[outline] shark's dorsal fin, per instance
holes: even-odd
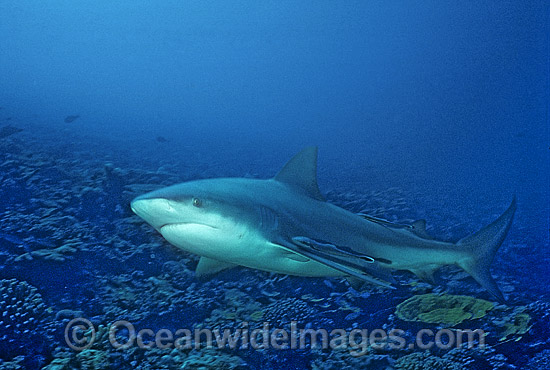
[[[286,164],[274,178],[277,181],[290,185],[303,191],[309,196],[320,201],[325,201],[325,200],[318,187],[317,180],[317,147],[313,146],[305,148],[286,163]]]

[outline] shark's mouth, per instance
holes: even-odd
[[[210,229],[213,230],[218,228],[210,225],[194,222],[181,222],[179,223],[171,223],[162,225],[158,230],[162,233],[166,231],[183,231],[187,230],[191,231],[196,230],[201,230],[199,229],[206,230]]]
[[[160,234],[170,243],[191,253],[202,255],[206,251],[211,250],[213,245],[217,245],[223,239],[224,233],[218,228],[205,224],[193,222],[189,222],[187,223],[175,223],[167,224],[158,229]]]

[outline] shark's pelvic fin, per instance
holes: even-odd
[[[470,252],[470,256],[458,262],[459,266],[461,267],[471,275],[501,303],[506,302],[504,297],[490,273],[490,266],[498,249],[504,240],[511,225],[516,209],[516,200],[514,196],[513,201],[505,212],[497,219],[492,223],[474,234],[460,240],[457,244],[458,246],[466,249]]]
[[[219,261],[217,260],[205,257],[201,257],[197,266],[195,270],[196,277],[203,277],[215,274],[223,270],[231,268],[238,266],[231,263]]]
[[[355,290],[359,292],[361,292],[366,283],[364,280],[356,278],[357,277],[348,276],[346,279],[351,287]]]
[[[292,186],[299,189],[304,192],[309,196],[320,201],[325,201],[325,200],[318,187],[317,180],[317,147],[312,146],[305,148],[286,163],[286,164],[275,177],[275,180]]]

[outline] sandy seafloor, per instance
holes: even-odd
[[[129,210],[129,203],[135,196],[159,187],[198,178],[225,176],[249,176],[268,178],[289,158],[273,155],[264,163],[257,153],[236,150],[225,155],[191,146],[170,148],[171,142],[145,141],[137,145],[53,130],[26,127],[22,132],[0,139],[0,321],[0,369],[97,369],[527,369],[550,369],[550,301],[548,269],[548,206],[539,202],[545,197],[518,195],[518,211],[512,228],[496,258],[491,272],[508,299],[508,306],[496,305],[481,318],[466,320],[454,327],[480,328],[489,333],[485,349],[415,350],[369,349],[365,355],[353,358],[347,350],[313,349],[292,350],[214,349],[207,350],[113,349],[104,334],[91,347],[81,352],[70,349],[63,338],[65,325],[76,316],[89,319],[97,328],[122,319],[132,322],[137,328],[168,329],[203,327],[230,328],[240,321],[259,322],[267,320],[275,326],[284,326],[295,319],[300,327],[323,328],[402,328],[410,336],[420,328],[440,329],[439,324],[403,321],[395,313],[398,304],[415,295],[430,293],[462,294],[491,301],[491,297],[460,269],[449,267],[438,271],[435,285],[423,283],[410,273],[396,273],[400,286],[392,291],[370,286],[358,293],[342,279],[290,277],[242,268],[225,271],[207,281],[197,280],[193,272],[198,258],[176,250]],[[405,185],[368,189],[360,171],[351,177],[332,172],[320,165],[320,185],[328,200],[351,211],[403,222],[426,217],[430,233],[440,239],[455,241],[487,224],[504,211],[512,198],[478,191],[469,199],[457,199],[452,189]],[[528,314],[528,324],[519,321]]]

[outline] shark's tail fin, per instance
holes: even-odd
[[[513,201],[505,212],[497,219],[489,225],[472,235],[460,240],[457,245],[470,251],[470,256],[459,262],[460,266],[471,275],[501,303],[505,302],[504,297],[490,273],[490,266],[498,249],[504,240],[511,225],[516,208],[516,200],[514,196]]]

